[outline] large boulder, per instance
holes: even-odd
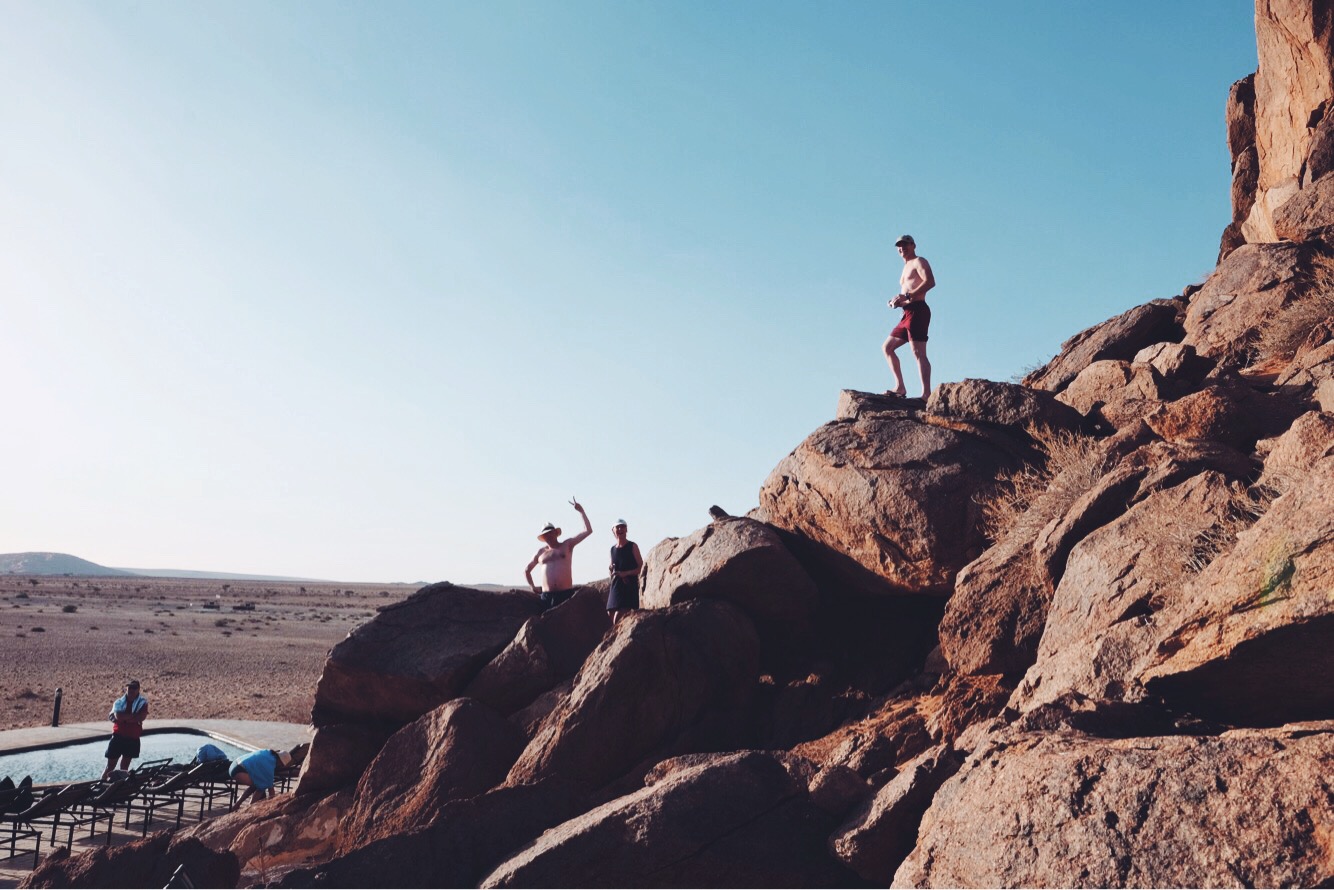
[[[568,600],[526,621],[510,643],[484,667],[463,691],[463,695],[477,700],[507,714],[523,709],[544,693],[574,676],[587,656],[601,640],[610,623],[605,607],[607,591],[594,587],[581,587]]]
[[[308,753],[302,765],[295,792],[299,796],[323,795],[355,783],[364,770],[393,731],[379,724],[339,723],[317,727],[314,732]]]
[[[537,598],[515,591],[483,591],[442,583],[427,586],[403,601],[381,608],[374,619],[356,628],[332,649],[316,688],[313,721],[316,727],[336,723],[374,723],[396,729],[458,695],[477,672],[509,643],[526,620],[541,611]]]
[[[1231,550],[1212,562],[1186,589],[1176,604],[1157,618],[1166,638],[1144,674],[1146,689],[1187,710],[1228,722],[1263,725],[1326,717],[1334,712],[1334,645],[1334,596],[1334,509],[1334,456],[1318,460],[1248,531],[1242,533]]]
[[[1200,356],[1192,346],[1182,343],[1165,343],[1154,344],[1141,350],[1134,357],[1133,364],[1149,364],[1169,385],[1191,387],[1199,384],[1215,364],[1212,360]]]
[[[1235,361],[1243,357],[1263,327],[1277,316],[1285,303],[1304,285],[1302,279],[1311,250],[1301,245],[1282,243],[1278,244],[1251,244],[1240,247],[1223,259],[1201,288],[1191,297],[1184,321],[1185,337],[1183,341],[1205,357]]]
[[[1231,194],[1232,220],[1221,239],[1219,261],[1246,241],[1241,228],[1255,201],[1259,172],[1258,152],[1256,142],[1254,106],[1255,102],[1254,73],[1234,83],[1231,88],[1226,108],[1227,142],[1231,158],[1232,180]]]
[[[1301,0],[1260,0],[1256,4],[1255,23],[1259,64],[1254,83],[1255,133],[1259,167],[1255,201],[1241,229],[1248,242],[1271,242],[1279,239],[1274,213],[1328,169],[1328,131],[1320,125],[1330,116],[1334,90],[1334,13],[1327,4]]]
[[[937,791],[962,766],[962,759],[949,745],[937,745],[906,765],[902,771],[831,836],[830,845],[833,854],[871,884],[882,887],[892,881],[896,870],[916,844],[919,824]]]
[[[948,603],[939,628],[941,652],[953,670],[963,674],[1000,674],[1012,677],[1020,677],[1032,662],[1043,629],[1053,586],[1047,575],[1036,568],[1033,545],[1040,528],[1024,527],[1009,534],[962,570],[958,576],[955,594]]]
[[[1269,485],[1280,485],[1288,487],[1320,460],[1334,452],[1334,414],[1318,411],[1311,411],[1298,418],[1283,435],[1257,444],[1257,451],[1264,453],[1264,474],[1262,481]]]
[[[545,830],[588,809],[588,802],[568,782],[546,781],[534,784],[500,788],[473,798],[445,802],[429,826],[391,835],[315,866],[288,872],[274,886],[297,888],[406,887],[472,887],[505,857],[522,848]]]
[[[1217,736],[1179,736],[1102,739],[1069,732],[1004,734],[973,752],[959,772],[942,786],[920,824],[917,846],[894,875],[895,887],[1323,886],[1334,878],[1334,859],[1330,858],[1328,778],[1334,768],[1334,722],[1265,730],[1241,730]]]
[[[322,797],[281,795],[257,802],[221,816],[202,821],[179,832],[176,836],[176,842],[195,841],[216,852],[230,852],[240,864],[241,877],[249,886],[251,882],[266,883],[282,872],[312,862],[326,860],[334,854],[341,822],[352,801],[351,789]]]
[[[1176,342],[1181,340],[1182,332],[1179,317],[1180,306],[1172,300],[1156,300],[1135,307],[1121,314],[1081,332],[1062,344],[1061,351],[1043,367],[1027,375],[1022,382],[1026,386],[1055,393],[1065,388],[1089,365],[1102,360],[1130,360],[1144,347],[1163,341]]]
[[[721,601],[699,600],[662,609],[636,612],[619,623],[585,662],[568,697],[551,712],[508,775],[508,785],[527,783],[551,776],[566,778],[591,789],[605,785],[651,754],[708,749],[732,739],[758,675],[759,642],[752,622],[736,607]]]
[[[1114,429],[1120,429],[1132,425],[1168,397],[1165,382],[1151,364],[1136,364],[1120,360],[1100,360],[1090,364],[1056,397],[1063,403],[1093,420],[1102,422]]]
[[[183,867],[196,888],[235,888],[241,873],[236,858],[229,852],[215,852],[193,839],[176,841],[169,832],[160,832],[144,839],[117,846],[100,846],[75,856],[70,856],[67,848],[60,848],[43,859],[42,863],[17,884],[23,888],[130,888],[167,886],[177,868]]]
[[[358,782],[353,803],[344,821],[338,840],[341,854],[383,837],[426,827],[432,823],[446,802],[458,798],[475,796],[502,782],[528,741],[523,731],[487,706],[465,697],[444,704],[400,730],[388,740]]]
[[[1018,460],[980,435],[930,424],[897,413],[870,413],[852,421],[834,421],[815,431],[773,470],[760,491],[760,505],[771,524],[794,534],[793,551],[824,588],[872,596],[899,595],[948,596],[957,571],[985,548],[976,496],[991,486],[1002,470],[1018,466]]]
[[[846,886],[853,877],[822,849],[833,820],[807,800],[806,789],[772,756],[754,751],[710,758],[696,766],[675,770],[654,784],[603,805],[546,832],[538,840],[503,863],[479,883],[483,887],[577,886],[586,887],[815,887]]]
[[[1204,557],[1200,552],[1218,538],[1245,490],[1217,471],[1209,471],[1165,490],[1152,494],[1109,523],[1089,534],[1074,547],[1049,607],[1036,658],[1012,702],[1026,710],[1072,691],[1097,699],[1138,698],[1142,693],[1138,680],[1161,634],[1153,618],[1180,590]]]
[[[1281,240],[1303,241],[1314,236],[1327,236],[1334,225],[1334,176],[1327,175],[1302,189],[1272,212],[1274,233]],[[1326,115],[1326,121],[1334,121],[1334,115]]]
[[[934,389],[927,402],[927,412],[931,414],[1022,429],[1033,426],[1055,430],[1083,431],[1087,425],[1083,417],[1076,411],[1059,401],[1048,391],[1017,384],[969,378],[961,382],[941,384]]]
[[[1217,385],[1211,385],[1174,401],[1159,406],[1145,416],[1145,422],[1157,434],[1167,441],[1210,440],[1249,450],[1256,439],[1247,413],[1228,389]]]
[[[730,600],[757,621],[795,622],[808,620],[818,605],[819,595],[816,586],[773,529],[750,518],[731,517],[718,520],[683,538],[668,538],[653,548],[646,560],[641,606],[654,609],[699,598]]]
[[[1168,488],[1210,469],[1235,478],[1255,472],[1251,461],[1231,447],[1208,442],[1170,443],[1155,439],[1142,424],[1103,441],[1088,457],[1093,463],[1071,460],[995,545],[961,572],[939,628],[941,651],[955,672],[976,675],[1002,674],[1015,683],[1034,662],[1047,620],[1050,600],[1064,573],[1069,554],[1080,542],[1153,492]]]

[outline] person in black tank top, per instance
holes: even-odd
[[[627,539],[628,528],[625,520],[618,519],[612,530],[617,543],[610,549],[610,586],[606,608],[614,624],[629,611],[639,609],[639,575],[643,562],[637,544]]]

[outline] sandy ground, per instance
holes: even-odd
[[[61,723],[103,720],[127,677],[140,679],[154,718],[214,718],[308,722],[316,683],[329,649],[383,605],[408,597],[419,586],[159,579],[0,575],[0,730],[50,724],[56,687],[63,688]],[[253,610],[233,609],[253,603]]]

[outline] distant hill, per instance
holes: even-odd
[[[0,554],[0,573],[7,574],[104,576],[132,576],[136,573],[120,569],[106,567],[68,554],[49,552],[26,552],[22,553]]]
[[[27,552],[21,553],[0,554],[0,574],[99,576],[169,578],[200,580],[253,581],[329,584],[344,582],[315,578],[192,570],[132,568],[115,568],[103,566],[69,554],[49,552]],[[497,591],[522,589],[524,585],[502,585],[482,583],[463,585],[476,589]],[[424,586],[432,582],[423,581],[413,584],[406,582],[381,582],[387,585]]]

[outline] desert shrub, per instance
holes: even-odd
[[[30,632],[37,633],[44,633],[46,628],[38,626],[30,628]]]
[[[62,612],[67,613],[73,613],[77,612],[78,606],[73,604],[68,604],[62,607]]]
[[[1314,257],[1310,270],[1304,275],[1303,287],[1297,292],[1293,301],[1284,306],[1273,320],[1260,331],[1255,348],[1258,359],[1291,359],[1315,326],[1322,322],[1334,319],[1334,258],[1322,254]]]
[[[1042,456],[1041,461],[1003,474],[996,485],[977,499],[982,509],[984,534],[993,544],[1014,532],[1035,532],[1063,512],[1079,497],[1091,488],[1105,471],[1105,459],[1100,440],[1086,435],[1030,425],[1028,432]]]
[[[1270,473],[1248,488],[1237,487],[1217,523],[1204,531],[1194,535],[1190,541],[1184,542],[1187,554],[1184,565],[1187,574],[1198,574],[1220,556],[1231,550],[1239,535],[1255,524],[1268,510],[1275,500],[1291,487],[1293,479],[1285,474]]]
[[[20,592],[15,595],[15,599],[22,599],[26,600],[31,598],[29,596],[26,592]]]

